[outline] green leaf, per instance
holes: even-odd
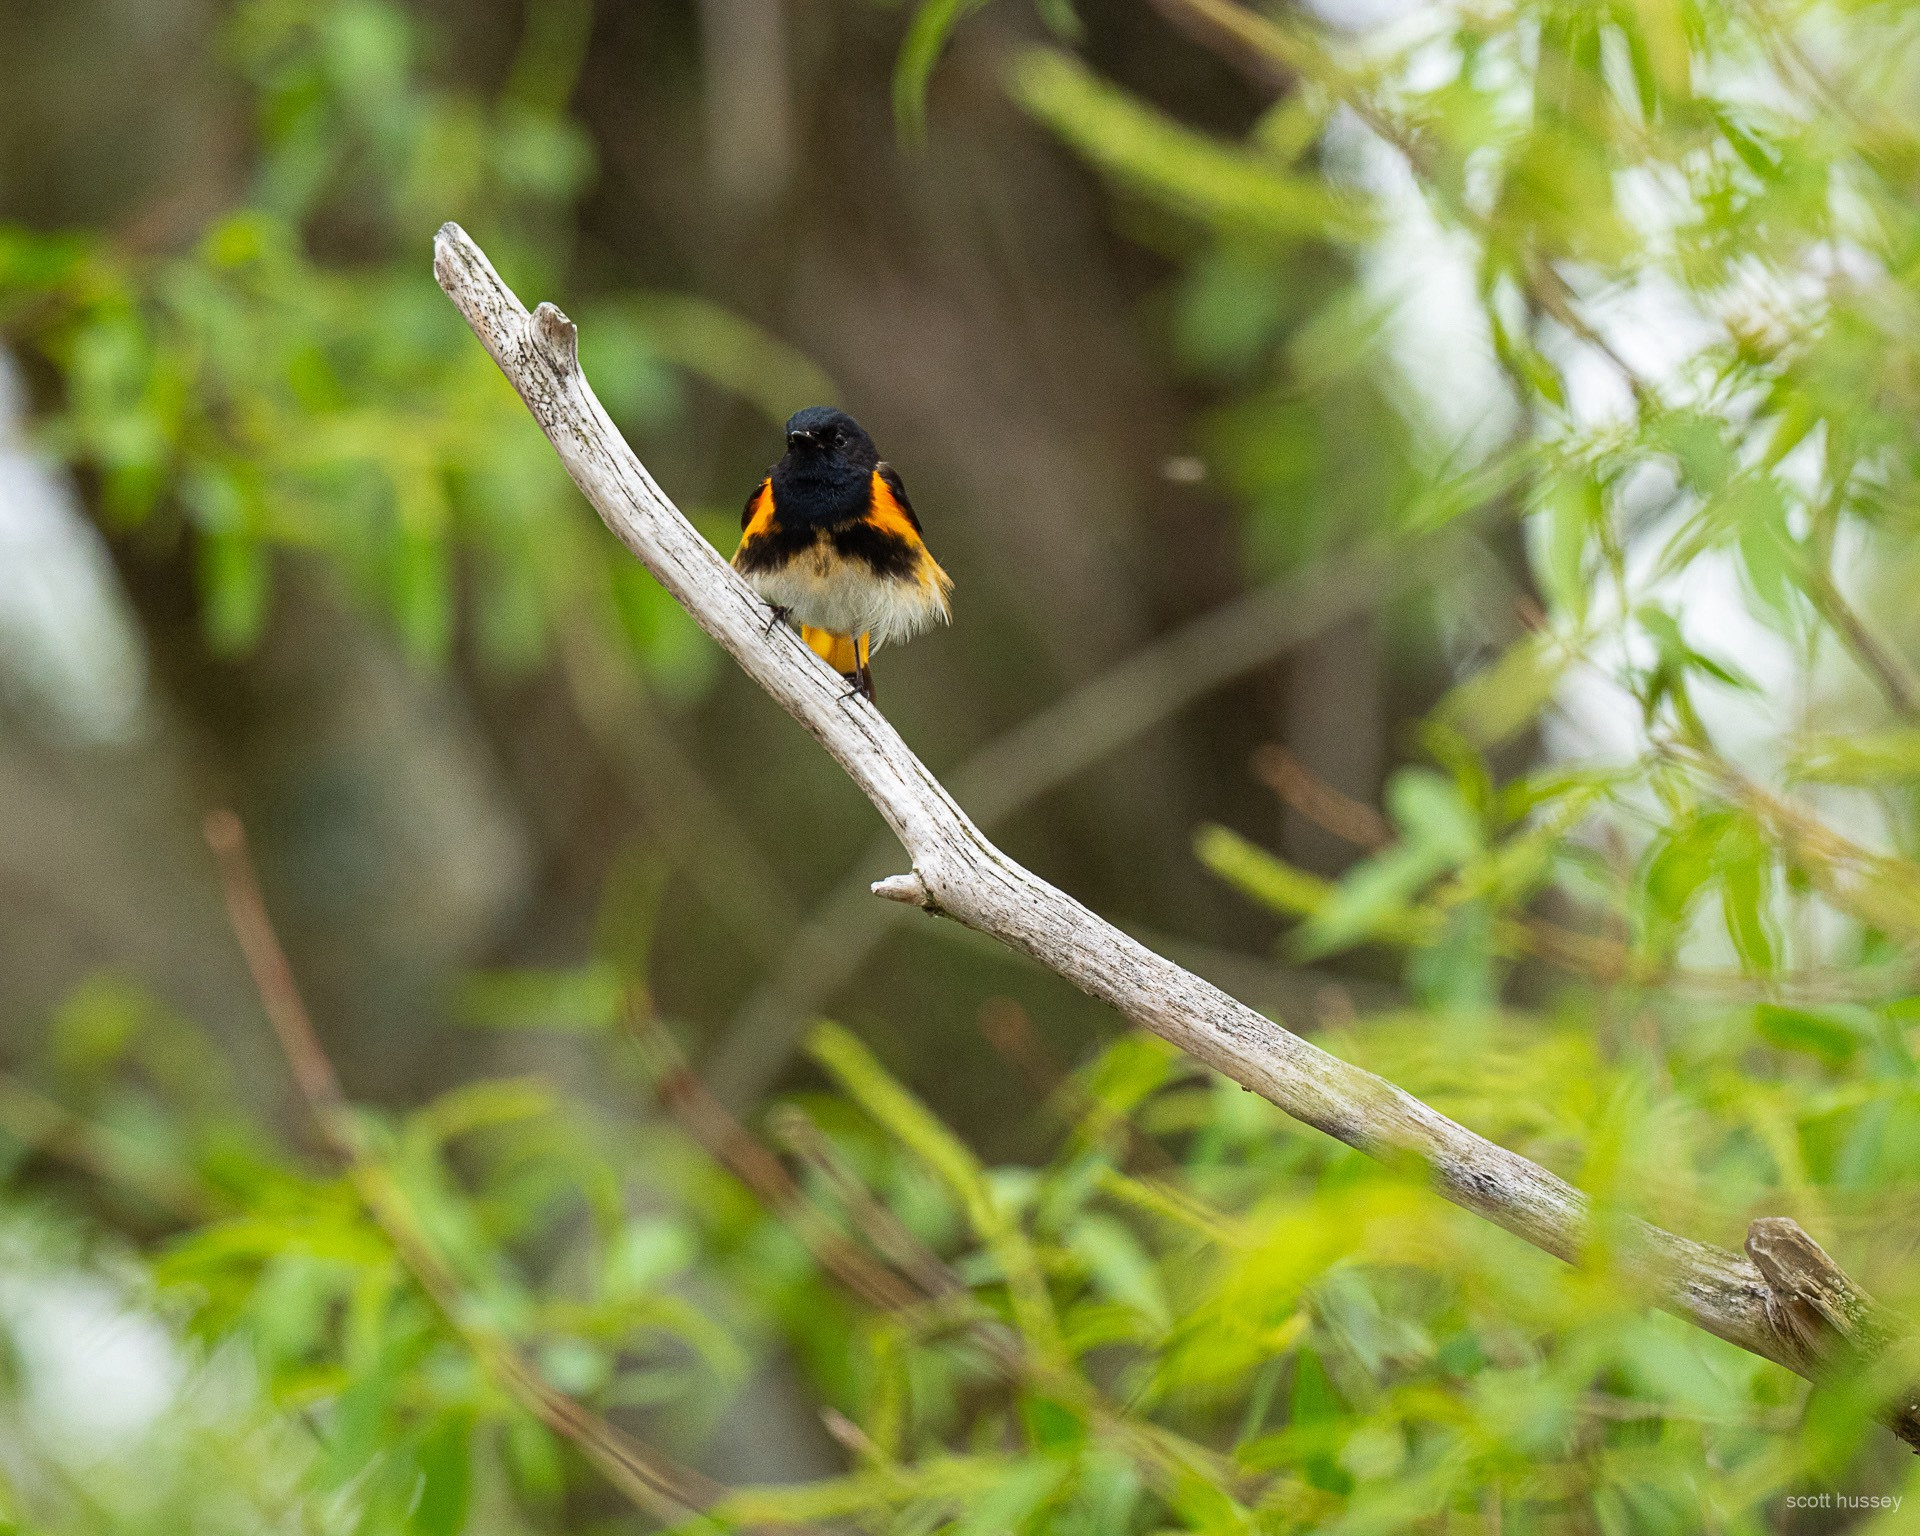
[[[1369,225],[1358,206],[1338,195],[1323,179],[1294,173],[1274,157],[1213,139],[1178,122],[1096,76],[1073,56],[1052,49],[1031,49],[1017,59],[1010,83],[1015,99],[1095,165],[1120,182],[1174,210],[1225,230],[1291,242],[1307,237],[1358,241]]]
[[[1446,857],[1430,844],[1403,843],[1354,866],[1343,880],[1335,897],[1294,936],[1290,948],[1301,960],[1338,952],[1373,937],[1417,944],[1431,936],[1431,927],[1408,910],[1408,903],[1450,864]]]
[[[408,1527],[415,1536],[456,1536],[465,1528],[471,1495],[471,1445],[475,1418],[470,1411],[462,1410],[440,1415],[422,1441],[416,1456],[423,1483]]]
[[[967,15],[981,7],[986,0],[923,0],[912,19],[896,62],[892,90],[895,118],[900,137],[910,146],[918,148],[925,140],[926,97],[932,72],[953,31]]]
[[[1673,453],[1689,485],[1704,495],[1712,495],[1725,486],[1735,469],[1735,460],[1727,444],[1724,423],[1700,411],[1674,410],[1661,417],[1650,434],[1656,443]]]
[[[1676,931],[1683,926],[1692,903],[1714,875],[1718,851],[1730,818],[1726,813],[1713,813],[1674,824],[1652,843],[1643,862],[1640,885],[1648,915],[1664,932]]]
[[[1081,1217],[1067,1233],[1067,1246],[1085,1262],[1097,1288],[1114,1300],[1130,1306],[1163,1332],[1173,1325],[1173,1313],[1155,1263],[1129,1228],[1114,1218],[1095,1213]]]
[[[1388,784],[1386,801],[1393,818],[1409,840],[1432,848],[1442,857],[1454,863],[1466,863],[1482,851],[1484,844],[1482,825],[1455,782],[1425,769],[1409,768],[1396,772]]]
[[[1535,562],[1552,603],[1579,623],[1585,623],[1590,607],[1591,589],[1586,570],[1586,555],[1607,517],[1603,485],[1591,475],[1571,472],[1553,477],[1540,495],[1537,517],[1545,523],[1545,538],[1536,543],[1541,555]]]
[[[391,570],[393,600],[403,641],[412,660],[426,665],[443,662],[451,646],[453,630],[453,599],[448,542],[442,529],[410,521],[403,524]]]
[[[1203,827],[1196,836],[1195,851],[1202,864],[1254,900],[1284,915],[1311,916],[1331,900],[1335,889],[1331,883],[1288,864],[1224,827],[1213,825]]]
[[[121,977],[105,974],[90,977],[70,991],[53,1015],[50,1042],[52,1063],[62,1076],[78,1081],[95,1080],[119,1065],[130,1054],[136,1041],[154,1019],[155,1004],[147,994]]]
[[[1054,36],[1067,43],[1080,43],[1084,38],[1085,28],[1071,0],[1035,0],[1035,8],[1043,23]]]
[[[1722,908],[1728,932],[1746,969],[1762,975],[1773,970],[1778,947],[1772,932],[1773,925],[1770,904],[1774,883],[1774,849],[1751,824],[1736,820],[1721,843],[1718,861],[1722,882]]]
[[[1685,641],[1678,621],[1662,609],[1648,603],[1634,610],[1634,617],[1658,648],[1663,664],[1677,674],[1690,670],[1699,671],[1731,687],[1753,693],[1761,692],[1758,685],[1731,664],[1714,659],[1695,649]]]
[[[472,973],[463,982],[455,1006],[463,1023],[492,1029],[530,1029],[599,1032],[619,1023],[627,980],[611,965],[593,965],[565,970],[522,969]]]
[[[484,1128],[558,1113],[562,1104],[553,1086],[542,1079],[524,1077],[474,1081],[454,1088],[408,1118],[408,1127],[436,1145]]]
[[[400,1382],[391,1362],[383,1358],[375,1368],[357,1375],[336,1404],[327,1441],[325,1460],[320,1475],[322,1487],[337,1488],[363,1476],[381,1455]]]
[[[1870,1038],[1838,1012],[1760,1003],[1754,1009],[1755,1027],[1761,1037],[1776,1047],[1812,1056],[1832,1067],[1844,1067]]]
[[[1022,1461],[1004,1470],[991,1488],[971,1499],[962,1518],[950,1528],[950,1536],[1007,1536],[1020,1530],[1063,1481],[1069,1469],[1068,1464],[1051,1458]]]
[[[1037,1448],[1050,1453],[1057,1453],[1083,1444],[1087,1438],[1087,1426],[1081,1413],[1068,1405],[1051,1398],[1029,1395],[1021,1401],[1021,1413],[1029,1438]]]
[[[1817,736],[1800,742],[1788,762],[1788,772],[1794,778],[1805,781],[1847,785],[1863,785],[1920,780],[1920,729],[1895,729],[1886,731]]]
[[[247,532],[220,532],[207,534],[200,542],[200,571],[204,605],[204,623],[210,647],[221,655],[237,655],[251,649],[264,629],[270,586],[270,557],[256,536]]]
[[[1528,726],[1551,701],[1568,668],[1578,659],[1578,653],[1548,632],[1524,634],[1496,662],[1455,686],[1435,711],[1439,720],[1457,730],[1470,744],[1483,750],[1500,745]]]
[[[986,1173],[970,1151],[915,1097],[893,1078],[849,1031],[828,1021],[819,1021],[809,1037],[809,1052],[871,1116],[934,1170],[959,1199],[973,1229],[997,1259],[1007,1282],[1017,1322],[1032,1344],[1046,1354],[1058,1354],[1058,1326],[1037,1259],[1023,1231],[998,1198]]]
[[[1115,1039],[1080,1074],[1081,1089],[1090,1104],[1099,1106],[1114,1116],[1125,1117],[1167,1082],[1181,1059],[1178,1050],[1159,1037],[1136,1030]]]
[[[620,1297],[643,1294],[684,1271],[692,1262],[698,1245],[684,1223],[667,1217],[652,1217],[625,1222],[609,1244],[600,1283],[609,1296]]]

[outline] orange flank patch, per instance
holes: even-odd
[[[743,530],[741,544],[745,543],[769,531],[774,517],[774,501],[771,479],[767,478],[762,484],[753,502]]]
[[[915,547],[921,544],[921,536],[912,519],[896,498],[882,475],[876,470],[872,476],[872,496],[869,520],[875,526]]]
[[[916,578],[923,588],[932,589],[944,614],[945,595],[951,588],[951,580],[927,550],[916,522],[911,514],[900,503],[882,475],[876,470],[872,476],[872,495],[868,519],[872,525],[900,539],[919,552],[920,562]]]

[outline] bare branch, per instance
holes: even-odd
[[[436,277],[529,409],[606,525],[765,691],[819,741],[870,799],[907,850],[914,873],[882,882],[885,895],[938,912],[1004,942],[1300,1120],[1371,1156],[1396,1164],[1420,1161],[1440,1195],[1571,1264],[1588,1254],[1596,1233],[1588,1198],[1553,1173],[1467,1130],[1385,1080],[1322,1051],[1140,944],[1010,858],[989,842],[873,706],[846,693],[837,675],[783,626],[766,626],[764,605],[665,497],[614,426],[578,367],[575,328],[550,304],[528,314],[464,231],[449,223],[436,241]],[[1823,1367],[1774,1320],[1781,1304],[1755,1262],[1641,1222],[1628,1229],[1619,1260],[1652,1301],[1728,1341],[1803,1373]]]

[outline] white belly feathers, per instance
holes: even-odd
[[[770,604],[786,609],[796,623],[845,635],[871,634],[871,648],[904,641],[950,618],[950,579],[930,556],[923,554],[914,579],[880,578],[851,561],[833,559],[825,541],[776,570],[754,572],[747,579]]]

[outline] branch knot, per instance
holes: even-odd
[[[568,375],[578,370],[578,330],[574,323],[554,304],[542,301],[534,310],[529,321],[529,335],[535,347],[559,374]]]

